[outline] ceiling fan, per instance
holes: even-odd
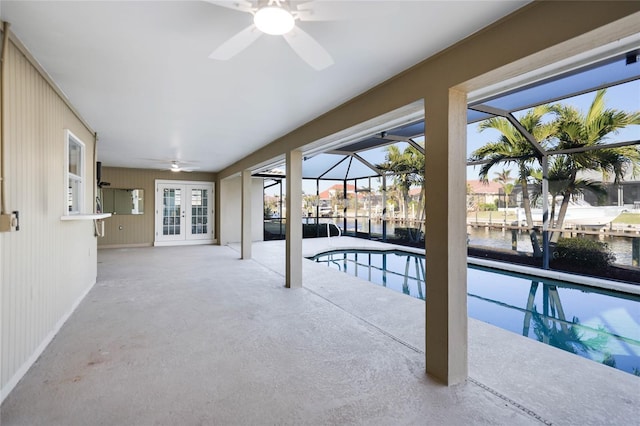
[[[186,162],[181,162],[177,160],[172,160],[170,166],[169,170],[173,172],[191,172],[195,170],[199,169],[199,167],[185,167],[184,164]]]
[[[334,62],[329,53],[311,36],[296,25],[296,21],[324,20],[322,16],[318,15],[312,8],[309,2],[299,4],[294,8],[289,0],[257,0],[255,4],[248,0],[235,0],[231,1],[217,0],[205,0],[209,3],[252,14],[254,18],[254,23],[233,36],[213,51],[209,58],[220,60],[228,60],[246,48],[264,34],[282,35],[291,48],[306,62],[316,70],[321,70],[331,66]]]
[[[193,165],[198,163],[197,162],[180,160],[168,158],[141,158],[140,160],[153,164],[152,168],[158,170],[168,170],[174,172],[190,172],[195,171],[201,168]]]

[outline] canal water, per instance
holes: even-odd
[[[483,227],[473,228],[468,226],[469,242],[470,245],[484,246],[494,248],[510,250],[512,247],[512,235],[511,230],[489,229]],[[640,238],[640,236],[631,236],[627,237],[596,235],[585,235],[579,237],[596,240],[607,243],[608,247],[616,255],[616,264],[632,266],[632,241],[633,237]],[[518,239],[517,246],[517,250],[523,252],[533,252],[531,241],[528,232],[522,231],[517,234]],[[382,228],[381,223],[371,222],[371,232],[381,234]],[[358,231],[363,232],[368,231],[366,221],[358,221]],[[395,229],[393,223],[387,223],[387,235],[393,235]],[[355,225],[352,220],[348,220],[347,228],[355,229]],[[337,222],[338,226],[343,226],[343,221]],[[541,236],[539,238],[541,242]]]
[[[482,246],[499,249],[512,250],[512,235],[511,230],[489,229],[482,227],[467,227],[468,231],[469,245]],[[632,266],[632,242],[633,238],[640,238],[640,235],[626,237],[597,235],[584,235],[579,237],[605,242],[616,257],[615,263],[621,265]],[[366,233],[369,231],[369,221],[365,218],[359,218],[356,225],[356,221],[352,218],[347,218],[347,233],[356,231]],[[528,232],[524,231],[518,233],[517,250],[523,252],[533,252],[531,241]],[[382,222],[373,220],[370,224],[372,235],[382,235]],[[344,226],[344,218],[326,218],[320,220],[321,223],[326,222],[332,222],[342,229]],[[391,222],[387,222],[387,235],[394,235],[395,229],[395,225]],[[541,235],[538,240],[541,242]]]
[[[511,230],[487,229],[481,227],[475,228],[468,227],[469,240],[469,244],[509,250],[512,248],[512,235]],[[611,251],[616,255],[616,264],[632,266],[632,237],[615,237],[600,235],[585,235],[578,237],[596,240],[606,243]],[[523,231],[518,234],[517,250],[523,252],[533,252],[532,246],[529,234]]]

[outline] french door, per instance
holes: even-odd
[[[202,244],[212,243],[214,238],[213,221],[213,183],[174,181],[156,181],[156,207],[155,230],[155,245]]]

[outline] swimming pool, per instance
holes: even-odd
[[[468,313],[471,317],[584,357],[640,376],[640,296],[600,289],[478,266],[468,265]],[[424,300],[426,295],[425,280],[425,256],[401,251],[381,251],[342,250],[319,254],[311,259],[317,262],[399,292]]]

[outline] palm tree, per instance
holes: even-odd
[[[510,177],[511,169],[504,169],[500,172],[495,173],[496,177],[495,176],[494,181],[500,183],[502,187],[503,191],[505,195],[505,215],[504,213],[505,220],[506,224],[507,212],[509,205],[510,194],[511,194],[515,186],[509,182],[514,179]]]
[[[391,183],[387,185],[386,195],[386,199],[387,205],[383,206],[389,211],[391,210],[396,211],[396,206],[402,206],[402,195],[394,183]]]
[[[485,120],[479,124],[479,131],[494,129],[500,132],[501,136],[497,141],[486,144],[472,153],[470,161],[488,161],[480,167],[479,176],[482,181],[487,181],[489,172],[496,164],[516,164],[518,174],[516,181],[522,188],[524,208],[528,227],[531,228],[533,223],[532,219],[528,180],[532,169],[536,163],[541,164],[541,155],[535,148],[506,118],[496,117]],[[545,116],[554,112],[550,105],[542,105],[529,110],[519,121],[523,126],[543,147],[554,134],[555,126],[553,122],[545,122]]]
[[[562,229],[562,223],[556,217],[557,204],[556,201],[559,197],[563,198],[564,194],[569,191],[574,195],[589,192],[595,195],[598,199],[602,199],[608,194],[601,182],[589,179],[585,179],[577,178],[571,187],[568,186],[570,172],[570,168],[566,166],[565,162],[566,158],[564,157],[556,157],[550,164],[548,174],[548,195],[551,199],[551,209],[549,217],[549,225],[551,229]],[[535,181],[534,188],[532,192],[534,203],[542,196],[542,170],[533,170],[531,174]]]
[[[420,186],[421,188],[419,204],[423,205],[424,186],[423,188],[424,176],[424,155],[411,145],[401,151],[396,145],[391,145],[387,147],[386,162],[376,165],[380,170],[394,174],[394,187],[400,195],[405,223],[408,223],[408,215],[410,198],[409,193],[412,186]]]
[[[343,191],[334,190],[329,192],[330,198],[330,203],[332,211],[331,217],[339,217],[342,215],[345,204],[345,200]]]
[[[308,195],[303,192],[303,201],[305,206],[305,210],[307,210],[307,212],[313,212],[315,215],[315,211],[314,207],[318,204],[318,196],[314,194],[312,195]]]
[[[603,149],[560,155],[554,159],[554,168],[561,171],[558,181],[562,188],[557,193],[562,196],[562,200],[556,226],[561,228],[572,196],[582,191],[589,185],[595,189],[594,181],[579,180],[579,172],[592,171],[600,171],[604,177],[614,176],[614,184],[622,181],[627,171],[631,170],[633,175],[637,173],[640,162],[640,151],[637,146],[629,146],[618,148],[606,148],[605,140],[613,133],[629,125],[640,124],[640,112],[630,113],[613,109],[605,108],[605,97],[606,89],[598,90],[588,112],[584,114],[573,106],[561,105],[553,106],[558,116],[556,123],[557,149],[566,149],[599,146],[603,146]],[[559,233],[553,236],[552,241],[557,241]]]
[[[582,194],[586,192],[590,192],[600,198],[606,197],[607,192],[601,182],[589,179],[576,178],[571,181],[571,169],[566,156],[555,157],[548,171],[549,193],[552,197],[553,202],[551,207],[550,220],[550,224],[551,228],[561,229],[562,227],[564,216],[561,218],[559,214],[557,220],[555,215],[556,205],[555,201],[558,197],[562,197],[563,203],[567,195],[572,196],[578,194]]]

